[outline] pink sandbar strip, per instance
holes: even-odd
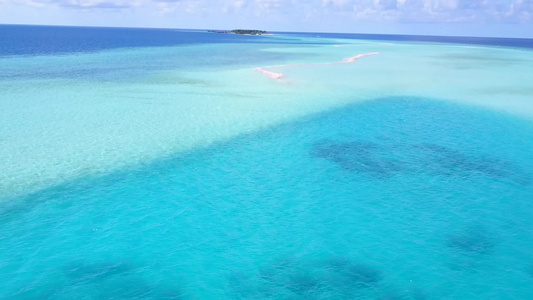
[[[295,64],[277,65],[273,66],[261,67],[254,68],[253,70],[261,73],[271,79],[276,80],[280,80],[284,77],[284,73],[275,72],[267,70],[268,69],[279,67],[297,66],[312,65],[326,65],[341,64],[345,64],[352,63],[364,57],[379,54],[379,52],[372,52],[370,53],[366,53],[353,56],[346,59],[340,62],[326,63],[317,63],[299,64]]]

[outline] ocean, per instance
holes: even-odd
[[[242,36],[194,30],[26,26],[0,25],[0,283],[0,299],[533,299],[533,121],[533,40],[507,39],[361,35],[317,33],[277,33],[271,36]]]

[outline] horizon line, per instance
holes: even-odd
[[[324,34],[342,34],[365,35],[392,36],[402,36],[425,37],[438,37],[461,38],[479,38],[515,40],[533,40],[533,38],[527,37],[513,37],[491,36],[483,36],[461,35],[417,34],[382,33],[373,33],[351,32],[341,32],[319,31],[270,31],[266,30],[264,31],[275,33],[289,33]],[[160,27],[149,27],[127,26],[112,26],[90,25],[75,25],[53,24],[30,24],[12,23],[8,24],[4,23],[0,23],[0,26],[30,26],[53,27],[64,27],[87,28],[102,28],[125,29],[148,29],[171,30],[191,30],[198,31],[221,30],[233,30],[231,29],[209,28],[182,28]]]

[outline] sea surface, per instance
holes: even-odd
[[[242,36],[193,30],[60,27],[0,25],[0,286],[0,299],[533,299],[533,61],[533,40],[297,33],[277,33],[272,36]],[[363,57],[350,64],[329,64],[372,51],[380,54]],[[255,70],[258,66],[285,75],[276,81]]]

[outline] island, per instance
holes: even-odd
[[[244,35],[273,35],[266,31],[260,30],[256,30],[240,29],[236,29],[234,30],[229,31],[223,30],[210,30],[207,32],[220,33],[226,33]]]
[[[251,30],[235,29],[237,30],[232,30],[231,33],[245,35],[261,35],[268,34],[268,32],[260,30]]]

